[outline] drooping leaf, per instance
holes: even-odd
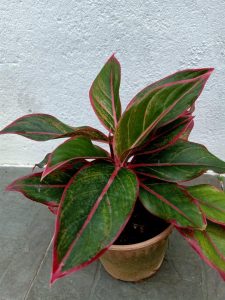
[[[194,78],[162,85],[152,90],[152,89],[147,93],[145,93],[141,101],[136,101],[125,111],[120,120],[114,136],[115,151],[118,157],[123,161],[129,156],[131,150],[143,144],[147,136],[156,129],[167,124],[176,119],[186,110],[191,107],[200,94],[204,86],[212,71],[212,69],[205,69],[200,76]]]
[[[190,69],[179,71],[153,83],[146,87],[142,90],[131,100],[126,109],[130,108],[134,103],[136,104],[144,99],[149,93],[151,91],[160,86],[171,83],[176,82],[181,82],[185,80],[193,79],[200,76],[205,74],[208,70],[212,70],[213,72],[213,69],[201,68],[203,69]],[[193,105],[192,110],[194,107]]]
[[[66,141],[60,145],[52,152],[50,156],[46,167],[44,171],[43,172],[42,179],[56,169],[60,167],[66,163],[72,160],[80,158],[106,158],[108,157],[108,153],[104,150],[98,146],[92,144],[91,140],[85,137],[75,137],[77,138],[72,138]]]
[[[50,115],[44,114],[31,114],[22,117],[16,120],[0,131],[0,134],[17,134],[36,141],[45,141],[49,140],[74,136],[80,136],[80,135],[88,137],[93,140],[102,141],[106,141],[109,139],[105,135],[96,129],[88,126],[78,127],[72,127],[65,124],[60,121],[56,118]]]
[[[208,265],[217,270],[223,279],[225,280],[225,227],[213,223],[209,221],[207,227],[205,231],[201,231],[195,230],[194,231],[185,229],[177,228],[180,233],[182,234],[192,247],[198,254]]]
[[[203,146],[199,144],[186,141],[180,140],[173,145],[166,149],[160,152],[154,154],[142,156],[137,156],[134,164],[129,167],[131,168],[135,168],[136,171],[151,177],[173,182],[180,181],[190,180],[200,175],[206,171],[211,170],[217,173],[225,173],[225,162],[224,162],[212,154]]]
[[[114,132],[114,130],[121,115],[121,106],[119,94],[120,80],[121,75],[120,64],[113,54],[106,63],[94,81],[89,92],[91,103],[95,112],[99,119],[103,124],[110,132]]]
[[[198,206],[191,196],[185,191],[185,189],[175,184],[169,183],[141,183],[141,187],[139,196],[141,201],[145,208],[155,215],[165,220],[170,222],[175,225],[182,227],[186,227],[197,228],[202,230],[206,227],[206,223],[204,218]]]
[[[41,182],[42,172],[34,173],[17,179],[13,182],[7,187],[7,191],[14,191],[22,193],[27,198],[42,204],[49,206],[48,208],[57,207],[61,198],[63,192],[66,185],[69,181],[72,176],[87,162],[84,161],[74,161],[58,169],[53,172],[43,180]]]
[[[190,133],[190,127],[192,127],[193,119],[194,118],[186,117],[181,117],[170,123],[158,129],[156,132],[143,147],[139,148],[135,151],[135,155],[143,155],[150,154],[161,151],[169,147],[174,144],[175,144],[178,139],[186,139]]]
[[[225,193],[222,191],[213,186],[205,184],[201,184],[203,185],[199,185],[188,187],[187,188],[188,192],[198,201],[200,205],[202,210],[208,219],[216,223],[223,224],[225,225]]]
[[[127,169],[123,168],[119,169],[110,164],[104,163],[95,164],[83,169],[74,176],[67,186],[63,196],[57,217],[56,228],[54,243],[53,269],[51,281],[52,282],[59,278],[78,270],[94,261],[105,252],[121,232],[131,215],[136,199],[138,187],[135,175]]]

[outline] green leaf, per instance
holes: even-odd
[[[59,278],[78,270],[94,261],[107,250],[119,235],[130,218],[136,199],[138,187],[136,176],[131,172],[125,168],[117,169],[114,165],[99,162],[81,170],[70,182],[64,194],[59,212],[57,217],[55,238],[54,243],[52,282]]]
[[[143,155],[150,154],[161,151],[166,148],[167,148],[175,143],[179,139],[186,139],[190,132],[193,122],[193,118],[187,117],[182,117],[177,119],[169,124],[162,127],[157,130],[156,132],[143,147],[139,148],[135,151],[135,155]]]
[[[44,114],[31,114],[22,117],[16,120],[3,129],[0,134],[17,134],[36,141],[45,141],[49,140],[74,136],[84,136],[88,137],[93,140],[103,141],[107,141],[108,139],[104,134],[97,130],[93,128],[88,126],[78,127],[72,127],[65,124],[60,121],[56,118],[50,115]]]
[[[46,167],[43,173],[42,178],[43,178],[49,174],[56,169],[60,167],[66,163],[72,160],[82,158],[107,158],[109,157],[107,152],[98,146],[92,144],[91,140],[85,137],[77,137],[69,139],[60,145],[52,152],[50,156]]]
[[[160,80],[155,82],[156,83],[151,84],[142,90],[133,98],[129,104],[128,103],[127,109],[133,105],[134,103],[136,104],[143,100],[149,93],[151,91],[160,86],[171,83],[184,81],[185,80],[193,79],[205,74],[207,72],[210,70],[213,71],[213,69],[207,69],[202,68],[204,69],[190,69],[179,71]]]
[[[206,171],[211,170],[217,173],[225,173],[225,162],[219,159],[208,151],[205,147],[199,144],[181,140],[176,143],[168,148],[160,152],[153,154],[144,156],[140,156],[136,157],[135,162],[130,168],[135,168],[136,171],[151,177],[155,177],[159,179],[175,182],[180,181],[190,180],[200,175]]]
[[[64,166],[60,169],[58,169],[53,172],[43,180],[41,182],[42,172],[31,174],[17,179],[7,187],[7,191],[14,191],[22,193],[27,198],[50,207],[57,207],[60,201],[63,192],[66,185],[70,179],[86,162],[84,161],[75,161],[77,162],[72,162]]]
[[[213,186],[205,184],[201,184],[203,185],[199,185],[188,187],[187,188],[188,192],[198,201],[200,205],[202,210],[208,219],[216,223],[223,224],[225,225],[225,193],[222,191]]]
[[[184,227],[190,227],[194,228],[203,229],[207,226],[201,212],[191,196],[187,193],[185,189],[175,184],[167,183],[141,183],[140,195],[139,196],[141,201],[145,208],[155,215],[177,226]]]
[[[225,228],[219,225],[209,222],[208,221],[208,225],[205,231],[195,231],[183,229],[177,229],[185,238],[189,242],[192,247],[198,254],[208,265],[217,270],[223,279],[225,280]]]
[[[120,80],[121,75],[120,64],[113,54],[106,63],[94,81],[89,92],[91,103],[95,112],[99,119],[103,124],[110,132],[114,132],[114,130],[121,115],[121,106],[119,94]]]
[[[160,86],[144,94],[144,96],[140,101],[136,101],[125,111],[120,120],[114,136],[115,151],[118,157],[123,161],[128,157],[132,149],[142,145],[148,135],[158,128],[167,124],[179,117],[186,110],[191,107],[200,94],[204,86],[212,71],[212,69],[205,69],[202,75],[193,79],[182,81],[174,82]]]

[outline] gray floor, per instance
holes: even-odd
[[[4,187],[14,179],[28,173],[29,169],[15,168],[0,168],[0,300],[17,300],[24,299],[41,300],[56,299],[65,300],[69,299],[96,300],[118,300],[122,299],[133,300],[154,300],[158,299],[167,300],[180,300],[225,299],[225,284],[216,273],[204,264],[192,250],[188,247],[183,239],[174,232],[171,236],[166,258],[159,272],[153,277],[140,283],[126,283],[112,279],[103,269],[99,262],[93,264],[80,271],[58,281],[50,289],[49,282],[51,263],[51,240],[54,224],[54,217],[46,208],[26,199],[22,195],[15,193],[4,193]]]

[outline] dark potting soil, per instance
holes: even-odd
[[[138,200],[136,204],[132,215],[129,221],[120,235],[114,243],[116,245],[126,245],[138,243],[145,241],[159,234],[166,229],[170,225],[163,220],[155,216],[148,212]]]

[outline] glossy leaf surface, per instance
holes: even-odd
[[[13,134],[17,134],[36,141],[45,141],[53,139],[63,138],[73,136],[78,136],[82,135],[90,138],[90,139],[102,141],[107,141],[107,137],[99,131],[93,128],[88,126],[78,127],[72,127],[65,124],[60,121],[56,118],[50,115],[44,114],[31,114],[22,117],[16,120],[3,129],[0,134],[6,134],[10,133]]]
[[[135,164],[130,168],[135,168],[136,171],[151,177],[155,177],[159,179],[170,181],[183,181],[192,179],[200,175],[206,171],[211,170],[217,173],[225,173],[225,162],[219,159],[212,154],[203,146],[199,144],[181,140],[176,143],[170,147],[158,153],[153,154],[144,156],[138,156],[135,161]]]
[[[44,204],[50,207],[56,207],[59,203],[63,192],[66,185],[70,179],[85,163],[84,161],[78,161],[80,162],[75,162],[68,164],[63,168],[56,170],[53,172],[43,180],[41,182],[42,172],[32,174],[19,178],[9,185],[7,188],[8,191],[14,191],[22,193],[26,197],[30,199],[39,203]]]
[[[185,190],[185,189],[175,184],[167,183],[152,183],[143,184],[142,182],[139,196],[141,201],[145,208],[155,215],[165,220],[170,222],[175,225],[182,227],[190,227],[194,228],[203,229],[206,227],[206,223],[199,208],[189,194]]]
[[[121,115],[121,106],[119,94],[120,80],[121,75],[120,64],[113,54],[106,63],[94,81],[89,92],[91,103],[95,112],[99,119],[107,129],[111,132],[113,132]]]
[[[53,271],[51,281],[54,282],[57,278],[62,277],[91,263],[107,250],[120,233],[130,217],[135,203],[138,190],[136,176],[131,172],[125,168],[117,169],[113,165],[104,163],[95,164],[83,169],[75,175],[68,184],[64,193],[57,218],[56,231],[54,241]]]
[[[59,167],[72,160],[82,158],[106,158],[108,157],[108,153],[104,150],[98,146],[94,145],[88,138],[82,137],[75,137],[77,138],[72,138],[66,141],[55,149],[51,154],[48,161],[47,165],[43,173],[43,178]]]
[[[198,201],[200,205],[202,210],[206,216],[207,218],[216,223],[223,224],[225,225],[225,193],[222,191],[213,186],[205,184],[201,184],[203,185],[199,185],[188,187],[187,188],[188,192]]]
[[[181,229],[179,231],[186,239],[192,247],[207,264],[218,271],[225,281],[225,228],[219,225],[209,222],[205,231],[196,231]]]
[[[115,133],[114,141],[116,154],[123,160],[129,156],[130,150],[139,146],[143,143],[146,137],[154,130],[161,126],[165,125],[179,117],[186,110],[191,107],[200,94],[206,82],[212,71],[211,69],[205,69],[203,75],[186,81],[174,82],[157,87],[145,95],[141,101],[134,102],[133,105],[126,110],[121,118]]]

